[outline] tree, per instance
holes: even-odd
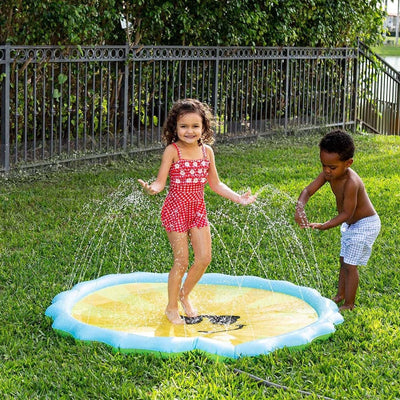
[[[15,44],[38,45],[92,44],[123,43],[124,33],[120,26],[120,18],[117,12],[115,0],[8,0],[5,5],[0,8],[0,43],[8,41]]]
[[[368,44],[378,44],[382,39],[383,21],[386,14],[380,0],[267,0],[263,1],[247,0],[177,0],[173,1],[151,0],[8,0],[0,9],[0,42],[9,41],[16,44],[102,44],[159,45],[228,45],[271,46],[312,46],[335,47],[355,44],[358,37]]]
[[[193,5],[193,0],[162,1],[152,0],[146,2],[137,0],[125,3],[125,18],[131,23],[128,38],[130,43],[157,44],[226,45],[293,46],[342,46],[355,44],[358,36],[369,44],[375,44],[382,39],[385,12],[378,0],[269,0],[265,1],[243,0],[230,0],[222,2],[218,0],[199,0]]]

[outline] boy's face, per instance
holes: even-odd
[[[353,162],[352,158],[344,161],[339,159],[339,153],[332,153],[321,150],[320,153],[320,158],[324,175],[326,180],[329,181],[334,180],[340,178],[346,174],[347,170]]]

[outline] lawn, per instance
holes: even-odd
[[[398,45],[393,44],[389,45],[384,45],[373,47],[372,48],[373,51],[382,57],[393,56],[400,56],[400,46]]]
[[[156,175],[161,154],[153,153],[106,164],[25,174],[1,179],[0,200],[1,223],[0,250],[0,393],[2,399],[296,399],[304,398],[363,399],[400,399],[399,376],[400,342],[399,249],[400,193],[400,138],[357,134],[355,138],[357,150],[353,167],[363,179],[368,192],[382,220],[382,231],[376,242],[368,266],[360,268],[360,284],[355,311],[344,313],[345,320],[328,340],[313,342],[303,350],[281,349],[267,355],[220,361],[198,350],[165,358],[150,354],[121,354],[100,343],[85,344],[57,334],[44,314],[54,296],[78,283],[112,273],[126,273],[136,271],[168,272],[172,261],[168,241],[160,225],[159,212],[165,194],[153,197],[143,195],[136,178],[150,179]],[[338,272],[339,228],[319,233],[298,229],[293,220],[294,203],[301,190],[320,170],[318,151],[319,134],[286,136],[272,136],[255,141],[214,145],[220,178],[237,191],[249,189],[260,192],[257,204],[250,207],[240,207],[217,196],[207,188],[206,199],[213,235],[213,260],[208,271],[239,275],[248,274],[271,279],[281,279],[316,288],[325,298],[334,295]],[[307,209],[310,221],[324,221],[335,215],[335,201],[327,186],[310,200]],[[266,387],[237,369],[289,388]],[[314,393],[306,398],[298,390]],[[248,250],[257,248],[257,256]]]

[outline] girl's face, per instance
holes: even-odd
[[[324,175],[327,181],[331,181],[341,177],[346,174],[347,170],[351,165],[353,161],[352,158],[344,161],[340,160],[338,153],[330,153],[322,150],[320,153],[320,158]]]
[[[187,113],[179,116],[177,122],[177,134],[179,141],[188,144],[197,144],[202,135],[203,131],[202,117],[197,113]]]

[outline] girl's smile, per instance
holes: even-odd
[[[202,117],[197,113],[187,113],[178,117],[177,124],[177,135],[179,140],[184,143],[189,144],[194,144],[194,143],[198,144],[198,142],[201,138],[203,132],[203,128]]]

